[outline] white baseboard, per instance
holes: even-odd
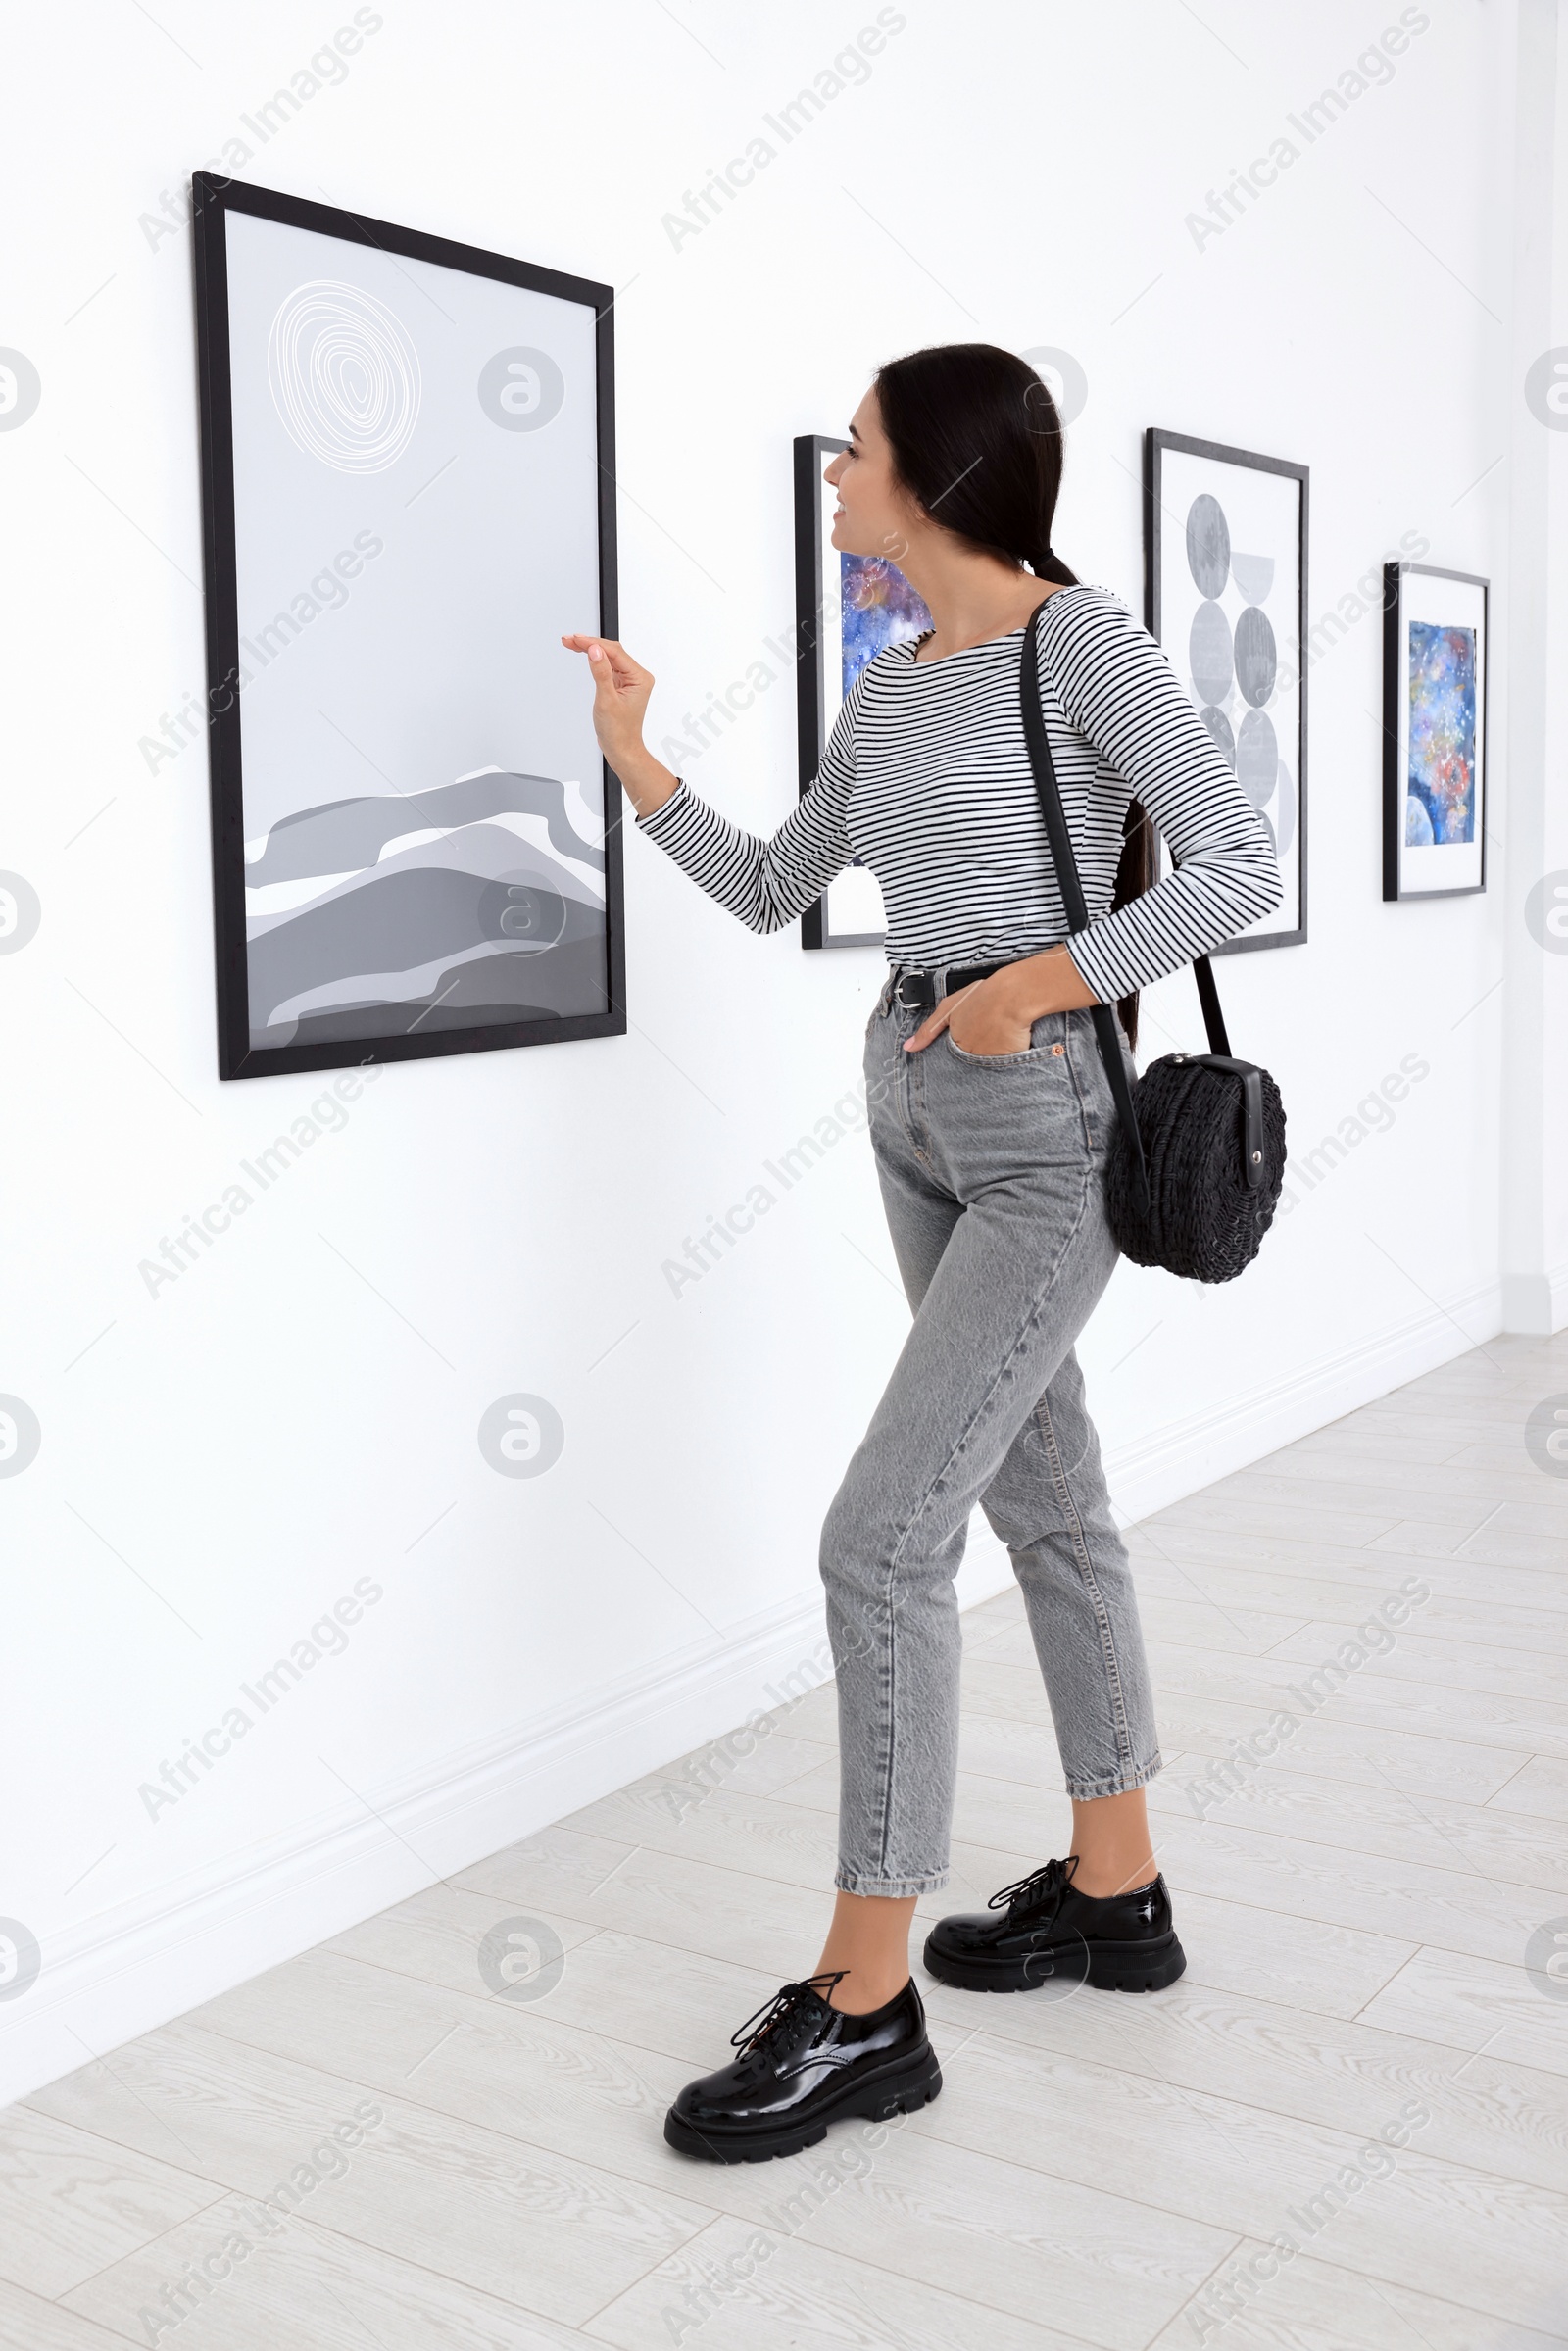
[[[1568,1327],[1568,1262],[1553,1269],[1532,1274],[1503,1274],[1501,1278],[1502,1329],[1513,1335],[1551,1336]]]
[[[815,1592],[760,1615],[728,1637],[700,1643],[537,1722],[449,1755],[372,1790],[377,1819],[348,1804],[45,1944],[43,1972],[10,2013],[0,2008],[0,2102],[12,2101],[434,1883],[826,1680],[829,1671],[821,1595]],[[1484,1342],[1501,1327],[1501,1294],[1495,1283],[1256,1392],[1184,1418],[1105,1457],[1111,1493],[1123,1520],[1145,1516]],[[1010,1583],[1008,1555],[978,1518],[958,1587],[962,1605],[973,1605]]]

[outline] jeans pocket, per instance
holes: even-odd
[[[959,1062],[973,1066],[1004,1068],[1028,1064],[1059,1064],[1064,1060],[1065,1049],[1054,1021],[1048,1014],[1033,1024],[1031,1046],[1023,1051],[999,1054],[983,1054],[968,1053],[953,1036],[950,1028],[943,1031],[943,1040],[953,1056]]]

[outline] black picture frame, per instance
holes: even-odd
[[[850,446],[847,440],[818,435],[800,435],[793,441],[796,598],[797,699],[799,793],[803,798],[815,780],[827,743],[829,701],[824,602],[825,565],[832,551],[823,529],[823,465]],[[832,885],[802,915],[802,946],[808,950],[882,947],[886,929],[833,928]]]
[[[1487,887],[1487,842],[1490,789],[1488,713],[1490,703],[1491,637],[1490,579],[1446,567],[1404,561],[1389,561],[1384,567],[1382,833],[1383,861],[1382,896],[1385,904],[1484,894]],[[1408,888],[1404,872],[1406,796],[1408,791],[1407,711],[1409,615],[1405,583],[1415,579],[1441,579],[1479,592],[1481,654],[1476,676],[1476,742],[1480,755],[1474,824],[1478,878],[1449,886]]]
[[[1165,558],[1164,462],[1167,454],[1178,453],[1223,465],[1269,473],[1293,479],[1298,487],[1297,541],[1298,591],[1295,602],[1298,724],[1296,746],[1298,917],[1296,927],[1243,935],[1210,951],[1213,955],[1236,955],[1307,943],[1309,781],[1308,774],[1308,700],[1305,659],[1308,631],[1309,473],[1307,465],[1151,426],[1145,433],[1143,479],[1145,572],[1145,621],[1152,634],[1162,642],[1162,568]]]
[[[230,213],[244,214],[588,306],[593,311],[597,401],[599,633],[618,634],[614,438],[613,290],[610,285],[312,201],[197,171],[191,181],[203,529],[203,553],[220,1076],[231,1080],[620,1035],[627,1031],[619,784],[601,760],[605,814],[606,1009],[599,1011],[299,1045],[254,1047],[251,1038],[246,941],[240,697],[234,681],[241,677],[226,224]]]

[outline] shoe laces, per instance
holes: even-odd
[[[731,2045],[746,2055],[800,2011],[808,1998],[815,1998],[825,2005],[830,2004],[829,1995],[849,1971],[844,1970],[820,1974],[814,1977],[786,1984],[731,2036]]]
[[[1072,1855],[1062,1859],[1053,1859],[1037,1871],[1001,1889],[990,1899],[988,1907],[994,1909],[1021,1910],[1049,1905],[1049,1919],[1054,1919],[1076,1871],[1079,1857]]]

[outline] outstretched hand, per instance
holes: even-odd
[[[655,680],[653,674],[638,664],[618,642],[585,634],[564,634],[561,641],[566,649],[586,655],[594,686],[593,722],[601,752],[626,791],[639,814],[649,814],[670,797],[677,779],[648,754],[641,731]]]
[[[621,757],[642,752],[642,724],[655,681],[652,674],[637,664],[618,642],[582,634],[563,635],[562,642],[567,649],[587,655],[595,691],[593,721],[603,755],[618,770]]]

